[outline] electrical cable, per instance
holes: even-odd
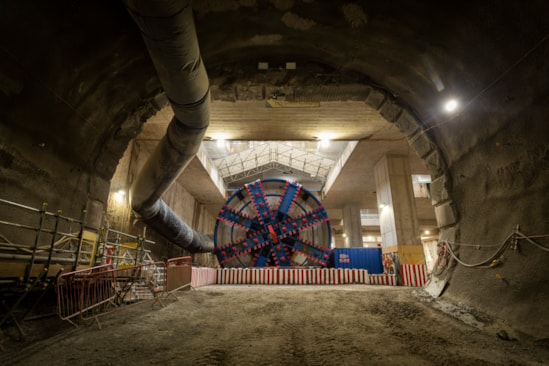
[[[524,239],[531,244],[544,251],[549,252],[549,248],[543,246],[535,242],[518,230],[516,230],[506,238],[495,253],[487,259],[481,262],[473,264],[469,264],[459,259],[451,245],[451,244],[458,245],[463,245],[459,243],[450,243],[447,241],[443,241],[438,244],[439,248],[437,251],[438,258],[435,267],[440,274],[441,272],[440,268],[443,264],[445,267],[448,263],[448,254],[450,254],[457,262],[466,267],[471,268],[491,268],[499,264],[499,260],[504,253],[509,249],[511,243],[514,241],[516,246],[516,240]],[[548,235],[539,235],[534,237],[547,237]],[[441,264],[441,254],[445,255]],[[466,246],[471,246],[468,244],[463,244]]]
[[[505,239],[503,243],[494,254],[487,259],[481,262],[473,264],[468,264],[459,259],[452,248],[448,242],[446,242],[447,247],[450,253],[455,260],[459,263],[468,268],[484,266],[488,263],[493,264],[495,260],[499,259],[499,258],[503,253],[509,239],[511,239],[516,233],[512,233]]]
[[[537,243],[530,239],[530,237],[526,236],[522,233],[518,231],[517,230],[516,234],[519,238],[520,239],[525,239],[531,244],[540,249],[544,251],[549,252],[549,248],[547,248]],[[544,237],[548,235],[543,235],[545,236],[537,236],[540,237]]]
[[[491,245],[485,244],[465,243],[455,242],[450,243],[453,245],[463,246],[474,247],[484,247],[482,248],[498,247],[502,245],[500,244],[489,244]]]
[[[469,107],[472,103],[498,82],[513,69],[517,66],[529,56],[545,42],[549,38],[549,34],[547,34],[532,47],[525,52],[522,56],[505,70],[497,77],[472,98],[461,109],[462,112]],[[455,118],[461,114],[461,113],[452,116],[448,118],[430,126],[422,130],[421,133],[425,133],[430,130],[437,128],[455,119]]]
[[[525,238],[542,238],[549,237],[549,234],[544,234],[546,235],[539,235],[529,236],[525,236]]]

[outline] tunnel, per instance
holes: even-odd
[[[505,323],[510,331],[536,341],[546,352],[549,344],[548,285],[549,218],[548,70],[549,4],[545,1],[414,2],[404,1],[235,0],[155,1],[62,0],[53,2],[1,0],[0,9],[0,282],[4,328],[12,325],[10,311],[21,298],[39,300],[42,287],[52,287],[63,272],[91,266],[107,252],[93,243],[106,230],[128,234],[152,261],[187,256],[202,267],[220,267],[213,240],[219,211],[232,194],[256,179],[285,179],[303,184],[321,203],[330,219],[333,253],[356,247],[379,250],[386,261],[405,261],[407,255],[420,256],[429,278],[421,287],[434,299],[459,304]],[[51,222],[59,232],[76,233],[91,249],[80,246],[70,259],[51,260],[52,251],[37,251],[44,244],[70,243],[70,234],[57,240],[32,228]],[[383,179],[403,181],[385,191]],[[391,213],[393,229],[384,224],[388,208]]]

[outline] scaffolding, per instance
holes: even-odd
[[[4,217],[0,221],[0,260],[2,264],[0,271],[0,276],[2,283],[12,282],[26,284],[39,277],[48,277],[55,276],[57,272],[66,270],[75,270],[81,267],[89,267],[94,265],[97,241],[99,232],[85,226],[86,210],[82,210],[80,218],[65,217],[60,209],[55,213],[47,211],[48,203],[43,203],[40,209],[5,200],[0,199],[1,211]]]
[[[0,198],[0,290],[2,294],[0,301],[0,327],[9,323],[16,327],[21,337],[25,336],[20,322],[36,309],[45,296],[55,285],[63,274],[83,271],[108,261],[110,268],[119,269],[134,267],[153,263],[150,252],[144,245],[155,243],[144,238],[145,229],[140,237],[115,230],[102,220],[98,229],[86,225],[86,209],[82,210],[79,218],[65,216],[61,210],[50,212],[46,202],[39,209]],[[24,314],[19,316],[19,309],[25,309]],[[28,297],[32,292],[39,295]]]
[[[98,250],[98,261],[102,264],[112,264],[113,268],[122,268],[131,266],[135,266],[148,263],[153,261],[151,257],[151,251],[145,248],[145,244],[153,244],[156,242],[145,239],[145,228],[140,236],[133,235],[116,230],[105,224],[102,229]]]

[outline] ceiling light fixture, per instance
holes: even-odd
[[[331,140],[332,138],[333,140],[333,134],[327,133],[322,133],[317,136],[319,147],[323,147],[324,148],[329,147]]]
[[[286,70],[295,70],[296,68],[296,62],[286,62]]]
[[[227,135],[223,133],[218,133],[220,134],[213,134],[211,138],[212,140],[216,141],[216,145],[218,148],[222,148],[225,146],[226,138],[227,140]]]

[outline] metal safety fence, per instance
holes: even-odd
[[[84,303],[83,299],[82,286],[85,276],[91,273],[104,273],[112,271],[112,265],[103,265],[66,273],[59,276],[56,285],[58,314],[61,319],[71,321],[69,320],[79,315],[84,310]]]
[[[166,264],[162,262],[154,262],[135,266],[120,268],[113,268],[111,264],[63,274],[59,277],[57,282],[58,310],[59,317],[70,322],[75,326],[73,319],[77,317],[84,320],[95,319],[99,325],[97,317],[118,309],[125,305],[145,300],[155,299],[167,289],[166,270]]]

